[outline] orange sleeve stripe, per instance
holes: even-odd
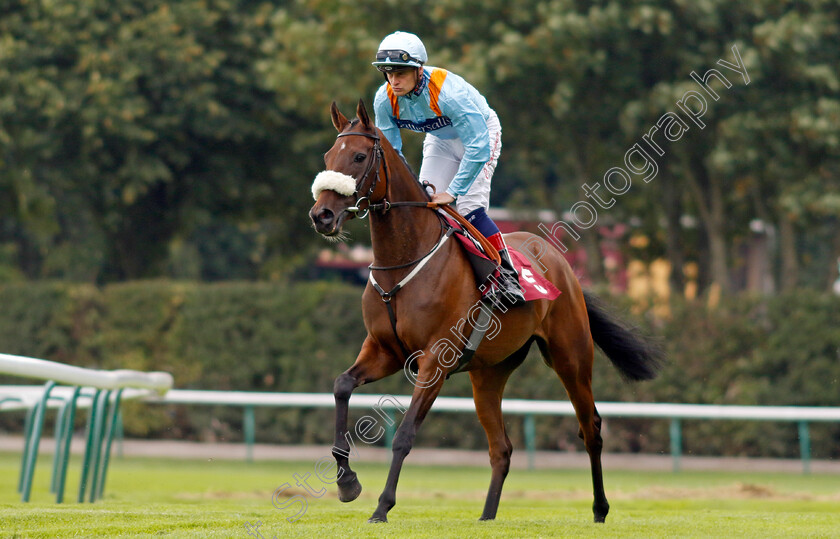
[[[395,118],[399,118],[399,108],[398,99],[396,95],[394,94],[390,84],[386,86],[387,92],[391,105],[393,114]]]
[[[438,100],[441,89],[448,73],[446,70],[437,68],[433,70],[430,76],[429,90],[430,96],[430,107],[435,114],[439,116],[443,116],[442,112],[438,104]]]

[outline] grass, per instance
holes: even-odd
[[[318,455],[310,462],[241,462],[129,458],[112,460],[104,499],[93,504],[57,503],[48,491],[50,460],[39,460],[31,503],[22,504],[16,491],[19,455],[0,453],[0,537],[248,537],[244,523],[263,522],[260,530],[265,538],[303,537],[321,539],[336,537],[503,538],[542,537],[837,537],[840,529],[840,480],[839,476],[719,472],[684,472],[680,474],[607,470],[605,478],[612,509],[605,525],[592,524],[590,478],[587,470],[513,470],[509,475],[496,522],[478,522],[489,477],[489,468],[406,466],[400,482],[397,505],[389,515],[389,524],[367,525],[388,470],[385,465],[363,464],[355,466],[365,490],[357,501],[344,505],[337,500],[334,486],[318,499],[295,485],[293,474],[311,473]],[[304,496],[309,506],[297,522],[286,522],[301,506],[290,498],[277,499],[281,510],[272,505],[272,491],[286,482],[294,486],[283,494]],[[65,499],[76,500],[80,462],[72,460]],[[322,485],[313,475],[308,483],[317,489]]]

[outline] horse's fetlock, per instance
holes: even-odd
[[[357,474],[348,467],[339,467],[338,475],[337,484],[342,485],[348,484],[353,482],[357,480]]]
[[[382,510],[386,513],[395,506],[396,502],[395,496],[384,493],[379,497],[378,503],[378,509]]]

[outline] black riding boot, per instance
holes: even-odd
[[[500,278],[498,283],[501,289],[500,293],[505,303],[511,306],[515,306],[526,302],[523,293],[519,284],[518,274],[514,268],[508,249],[504,249],[498,252],[501,257],[500,274]]]

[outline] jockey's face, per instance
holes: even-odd
[[[390,71],[386,73],[387,79],[393,91],[396,96],[405,96],[414,89],[417,84],[418,68],[410,68]]]

